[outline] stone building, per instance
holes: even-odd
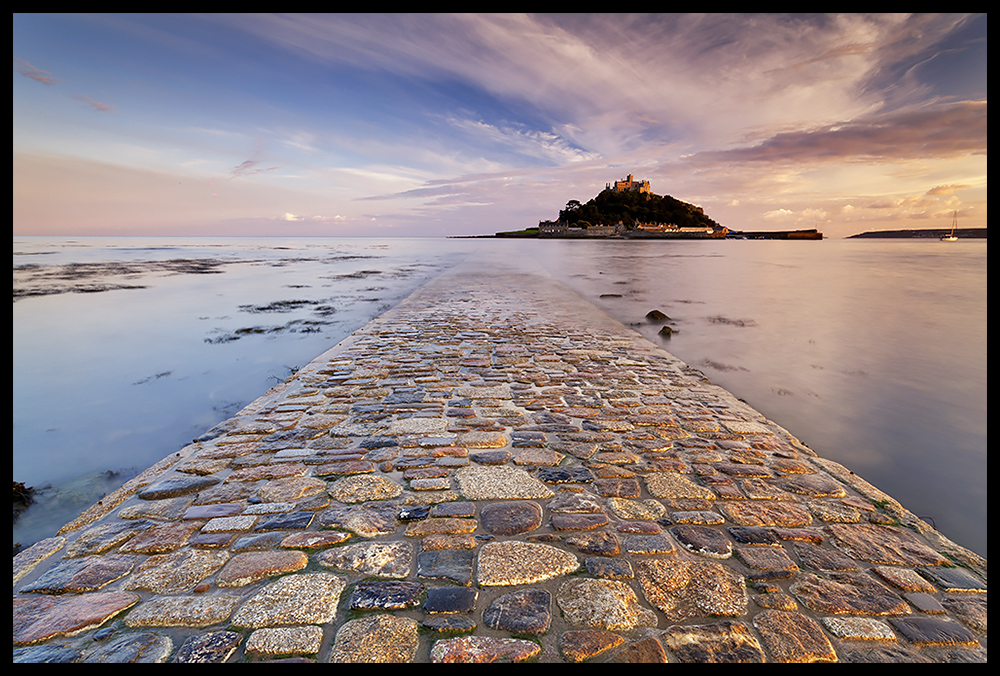
[[[651,193],[650,182],[647,180],[638,181],[634,180],[633,175],[629,174],[625,180],[616,181],[613,188],[615,192],[630,192]],[[606,188],[611,189],[611,185],[609,183]]]

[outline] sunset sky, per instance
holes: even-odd
[[[432,236],[483,234],[532,226],[551,218],[571,199],[585,201],[626,174],[651,181],[653,191],[696,204],[720,224],[736,230],[818,228],[831,238],[874,229],[949,227],[955,210],[961,227],[987,226],[986,14],[963,15],[615,15],[102,15],[14,14],[13,19],[13,233],[17,235],[121,235]]]

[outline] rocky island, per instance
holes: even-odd
[[[585,203],[575,200],[569,200],[555,221],[540,221],[538,226],[516,231],[499,232],[494,236],[507,238],[616,239],[822,239],[822,234],[815,230],[800,231],[732,232],[706,215],[703,208],[677,199],[669,195],[658,195],[652,192],[649,180],[635,180],[630,173],[626,178],[607,185],[598,195]]]
[[[702,208],[665,195],[652,193],[649,180],[635,180],[630,173],[625,179],[609,184],[596,196],[584,204],[576,199],[568,201],[555,221],[541,221],[538,226],[518,231],[496,233],[497,237],[583,238],[623,238],[720,239],[726,237],[728,230],[707,216]]]

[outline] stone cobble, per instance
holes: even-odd
[[[791,435],[680,361],[543,275],[518,262],[468,261],[437,279],[208,433],[104,499],[54,536],[14,557],[13,636],[14,662],[727,662],[986,662],[986,560],[952,543],[885,494],[836,463],[820,458]]]

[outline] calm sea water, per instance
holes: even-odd
[[[986,556],[986,243],[882,240],[663,242],[394,239],[92,239],[14,238],[14,479],[42,489],[38,502],[14,524],[14,542],[29,543],[48,535],[106,493],[227,417],[449,266],[470,255],[531,259],[613,316],[636,329],[788,429],[823,456],[842,462],[964,545]],[[667,340],[643,317],[653,308],[667,313],[676,332]]]

